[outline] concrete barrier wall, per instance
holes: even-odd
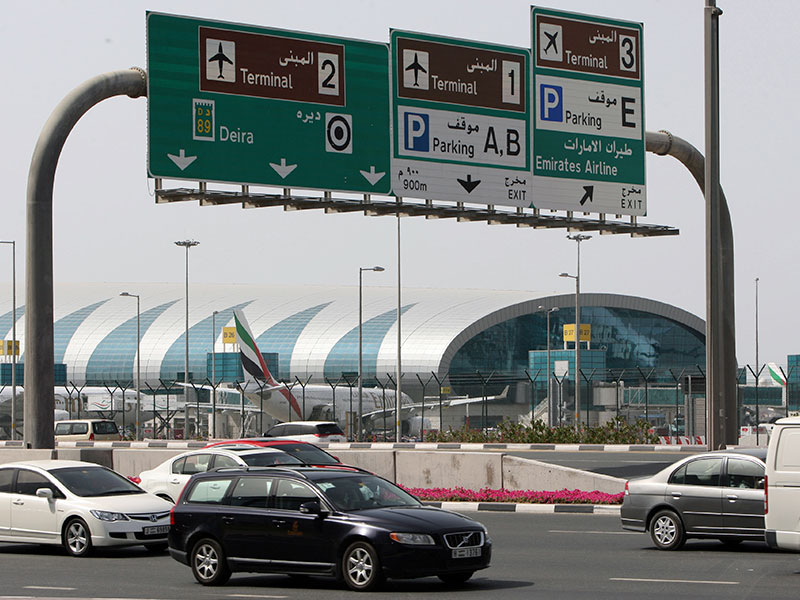
[[[406,450],[336,449],[335,454],[343,463],[361,467],[405,486],[426,488],[441,487],[451,488],[460,487],[477,490],[488,487],[494,489],[552,491],[564,489],[618,493],[623,491],[625,480],[617,478],[495,452],[477,452]],[[166,449],[156,448],[63,448],[56,450],[33,450],[0,448],[0,464],[14,461],[56,458],[87,461],[110,467],[125,476],[133,476],[153,468],[169,458],[185,452],[185,448]]]
[[[609,476],[571,468],[513,456],[503,455],[503,480],[505,489],[516,490],[551,491],[564,489],[588,491],[599,491],[612,494],[620,493],[624,491],[625,480]]]
[[[502,463],[503,455],[499,453],[420,451],[409,451],[397,450],[396,455],[396,482],[405,486],[426,488],[441,487],[463,487],[477,490],[485,487],[502,488]]]

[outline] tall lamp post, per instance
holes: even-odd
[[[15,240],[9,241],[0,241],[0,244],[9,244],[12,248],[12,363],[11,380],[12,390],[11,413],[11,440],[16,439],[16,424],[15,420],[16,402],[16,358],[17,354],[16,331],[16,299],[15,248]]]
[[[385,269],[381,266],[375,266],[370,268],[359,267],[359,311],[358,362],[358,412],[357,441],[361,441],[363,397],[362,365],[363,361],[362,352],[362,323],[363,319],[362,296],[362,289],[363,271],[383,272]]]
[[[185,362],[184,383],[189,384],[189,249],[200,244],[194,240],[184,240],[182,241],[176,241],[175,246],[184,247],[186,251],[185,256]],[[200,431],[200,416],[198,408],[196,419],[197,434],[199,437]],[[188,431],[188,402],[185,402],[184,410],[186,419],[186,428]],[[188,395],[188,387],[184,387],[184,400]]]
[[[551,383],[552,379],[551,358],[550,331],[550,317],[551,313],[559,311],[559,307],[552,307],[546,311],[546,337],[547,359],[547,386],[548,408],[548,416],[549,426],[553,427],[555,423],[553,411],[554,405],[552,395],[552,387]],[[538,310],[543,310],[546,308],[540,305]]]
[[[758,308],[758,297],[759,277],[755,277],[755,363],[755,375],[756,379],[755,384],[756,424],[756,446],[759,442],[759,426],[760,422],[759,411],[759,378],[760,374],[759,359],[759,323],[758,319],[759,315]],[[787,395],[787,406],[788,404],[788,393]]]
[[[579,428],[580,412],[580,391],[581,385],[580,378],[581,374],[580,369],[580,246],[581,242],[592,238],[591,236],[582,234],[566,235],[566,238],[577,242],[577,269],[575,277],[566,273],[562,273],[558,276],[575,279],[576,286],[575,299],[575,426],[577,432]]]
[[[219,311],[212,311],[212,402],[211,425],[210,437],[216,437],[216,379],[215,356],[216,333],[215,318]]]
[[[141,439],[140,417],[141,405],[140,393],[141,381],[140,358],[140,296],[137,294],[133,294],[126,292],[122,292],[119,296],[128,297],[132,297],[136,298],[137,319],[137,353],[136,368],[137,372],[136,377],[136,419],[135,436],[137,441]],[[124,389],[123,392],[123,412],[125,409]],[[153,416],[155,431],[155,413]]]

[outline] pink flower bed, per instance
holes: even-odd
[[[597,491],[588,492],[579,490],[535,491],[526,490],[518,491],[484,488],[477,491],[459,487],[455,488],[413,488],[403,487],[407,491],[423,501],[507,502],[513,503],[564,504],[622,504],[624,493],[610,494]]]

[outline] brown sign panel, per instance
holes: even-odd
[[[340,45],[283,37],[203,27],[199,27],[200,90],[205,91],[246,96],[299,101],[339,106],[345,106],[344,47]]]
[[[472,106],[507,110],[524,113],[526,109],[527,67],[524,54],[488,50],[454,44],[440,43],[409,38],[397,37],[396,46],[397,80],[395,84],[398,97],[418,99]]]
[[[533,49],[537,67],[606,75],[635,80],[641,80],[640,31],[635,28],[564,18],[541,14],[536,15],[535,32],[538,47]]]

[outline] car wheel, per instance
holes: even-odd
[[[460,573],[450,573],[442,574],[438,575],[438,578],[445,583],[449,585],[455,585],[462,584],[469,580],[473,576],[474,572],[464,572]]]
[[[168,543],[158,543],[156,544],[151,544],[145,545],[146,550],[151,553],[161,553],[165,552],[168,548]]]
[[[190,560],[192,571],[197,581],[202,584],[211,586],[222,585],[227,582],[231,575],[231,572],[228,566],[223,552],[219,544],[215,541],[211,539],[205,538],[197,542],[191,551]]]
[[[67,522],[62,535],[62,543],[68,555],[75,557],[83,557],[89,554],[92,547],[90,530],[84,521],[78,518],[73,518]]]
[[[676,550],[683,546],[686,538],[683,526],[681,521],[677,514],[670,510],[662,510],[655,515],[652,520],[650,526],[651,538],[659,550]]]
[[[341,569],[344,580],[348,587],[355,591],[370,591],[375,589],[383,582],[383,575],[381,570],[380,561],[373,546],[365,542],[355,542],[348,547],[343,554],[341,564]]]

